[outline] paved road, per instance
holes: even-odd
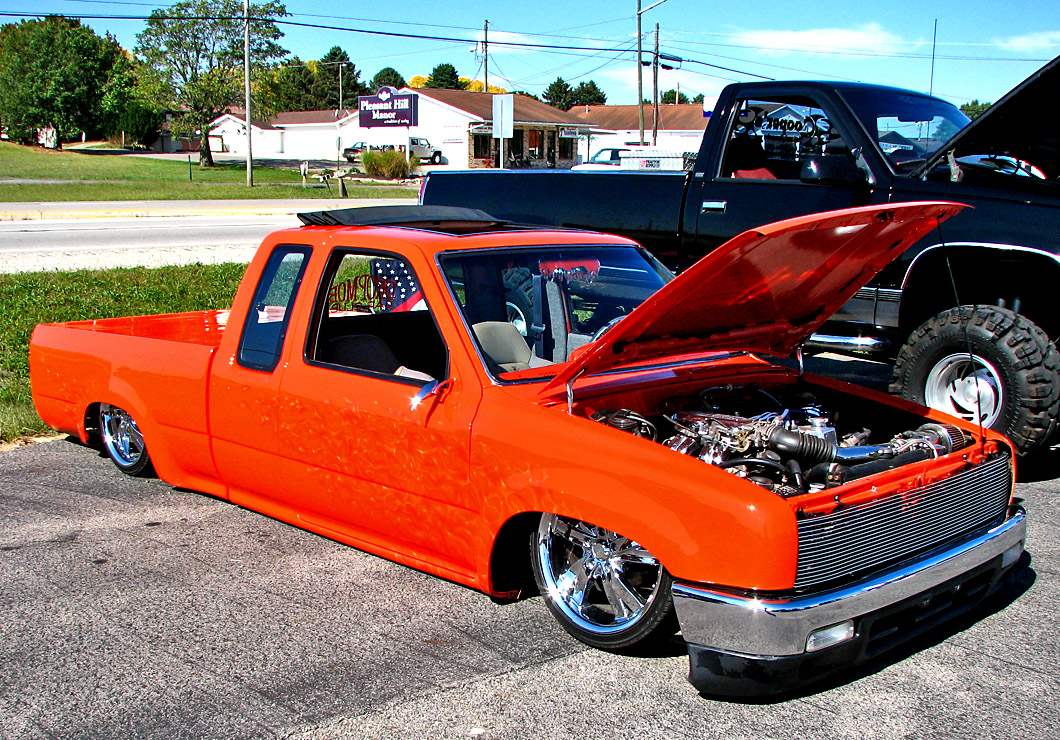
[[[648,657],[615,656],[583,647],[555,625],[538,598],[500,605],[483,595],[360,552],[207,496],[121,475],[99,453],[67,441],[52,441],[0,454],[0,738],[162,738],[327,740],[341,738],[775,738],[779,739],[1010,738],[1052,740],[1060,736],[1060,637],[1055,612],[1060,599],[1060,484],[1057,451],[1023,467],[1018,490],[1030,514],[1028,556],[984,609],[905,654],[826,687],[777,703],[751,705],[703,699],[684,681],[688,663],[679,646]]]
[[[0,204],[0,273],[52,270],[88,269],[124,266],[154,266],[192,262],[248,262],[262,238],[273,230],[300,225],[295,215],[300,212],[372,205],[409,204],[411,199],[345,199],[339,200],[187,201],[168,202],[146,201],[100,203],[58,203]]]

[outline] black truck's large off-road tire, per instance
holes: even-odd
[[[890,392],[976,423],[981,415],[984,425],[1009,436],[1021,455],[1046,445],[1055,428],[1060,401],[1060,357],[1047,335],[1030,320],[1007,309],[995,306],[977,305],[950,309],[933,317],[915,330],[900,351],[894,369]]]
[[[155,474],[143,437],[135,420],[122,408],[102,402],[99,413],[99,429],[104,447],[115,466],[125,474],[136,477],[149,477]]]
[[[533,279],[529,270],[524,268],[511,268],[504,270],[502,274],[507,314],[506,320],[517,328],[522,336],[526,336],[533,322]]]
[[[672,601],[672,578],[659,561],[640,545],[614,532],[580,521],[545,513],[531,539],[533,568],[539,590],[549,610],[565,630],[584,643],[604,650],[617,650],[649,646],[674,634],[677,624]]]

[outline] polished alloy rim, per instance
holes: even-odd
[[[141,458],[145,451],[145,444],[141,433],[134,419],[125,411],[118,407],[107,404],[101,404],[100,416],[103,439],[105,447],[115,460],[125,467],[130,467],[136,464]]]
[[[525,337],[527,334],[527,325],[525,316],[518,306],[511,302],[506,302],[507,322],[515,326],[521,336]]]
[[[975,424],[991,427],[998,418],[1003,402],[1002,383],[997,369],[983,358],[965,353],[949,355],[938,362],[929,372],[925,389],[925,401],[929,407],[940,410]]]
[[[551,515],[542,516],[536,544],[546,586],[551,600],[573,623],[590,632],[604,634],[621,631],[639,620],[656,598],[661,580],[662,567],[658,560],[639,544],[614,532],[579,521]]]

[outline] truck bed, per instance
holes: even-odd
[[[87,442],[98,423],[98,403],[108,403],[125,409],[136,418],[145,436],[151,440],[151,458],[160,475],[172,483],[215,493],[217,477],[208,440],[207,389],[210,366],[227,322],[228,311],[211,311],[119,318],[39,325],[32,335],[29,354],[32,389],[37,412],[47,424]]]

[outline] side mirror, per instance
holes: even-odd
[[[825,185],[850,186],[866,184],[866,176],[850,156],[838,155],[823,155],[806,158],[803,162],[800,180],[805,183],[817,183]]]

